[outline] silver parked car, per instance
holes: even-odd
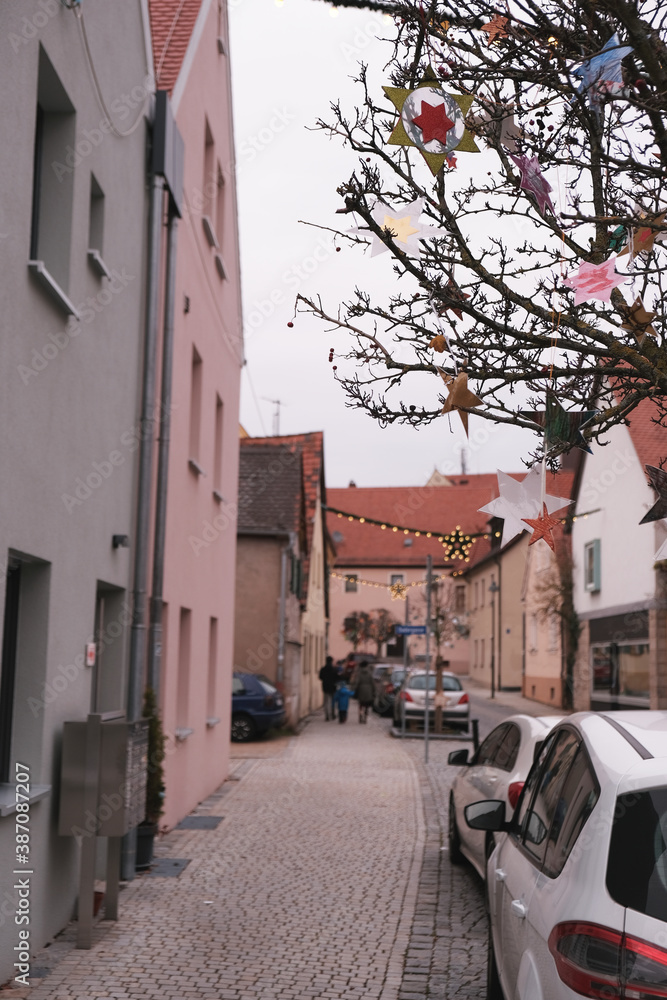
[[[400,726],[404,710],[406,723],[417,721],[423,725],[426,705],[426,689],[427,677],[426,672],[421,670],[410,673],[404,682],[394,704],[394,722]],[[470,707],[468,694],[464,690],[458,676],[452,673],[443,671],[442,678],[443,690],[441,696],[443,710],[442,715],[444,722],[451,726],[467,729],[469,720]],[[428,674],[429,722],[432,726],[435,717],[436,689],[436,680],[435,671]]]
[[[465,806],[483,799],[504,800],[506,807],[506,820],[510,819],[534,759],[551,728],[562,719],[558,716],[534,718],[523,714],[517,714],[506,719],[489,734],[471,758],[467,749],[452,751],[448,758],[449,765],[463,765],[450,790],[448,836],[450,860],[456,864],[466,858],[484,880],[487,859],[495,844],[494,835],[470,828],[465,822],[464,813]]]

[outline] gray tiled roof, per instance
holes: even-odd
[[[301,451],[282,445],[264,445],[240,449],[238,532],[248,531],[274,533],[280,531],[299,532],[302,497],[302,462]]]

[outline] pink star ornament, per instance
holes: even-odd
[[[546,207],[555,215],[555,209],[548,194],[553,190],[543,174],[537,157],[529,158],[523,155],[509,155],[512,160],[519,169],[521,175],[520,188],[529,192],[535,197],[540,213],[544,216]]]
[[[591,299],[598,299],[602,301],[609,301],[613,289],[627,280],[627,276],[618,274],[615,270],[615,256],[598,265],[586,262],[582,264],[577,273],[564,279],[564,284],[575,290],[574,304],[578,305]]]

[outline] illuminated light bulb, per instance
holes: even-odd
[[[420,537],[420,534],[422,534],[418,531],[415,532],[415,537]]]
[[[348,521],[351,522],[354,520],[353,516],[348,516]]]
[[[338,518],[342,518],[343,516],[343,514],[342,513],[338,513],[337,516]]]
[[[386,525],[384,524],[381,525],[381,530],[385,530],[386,529]]]
[[[429,538],[433,535],[432,534],[431,532],[427,532],[426,535],[427,538]]]
[[[359,523],[365,523],[365,518],[361,517],[360,519],[359,517]]]
[[[284,6],[284,0],[274,0],[275,4],[276,7],[281,8]]]
[[[333,17],[337,17],[339,12],[338,13],[338,8],[334,7],[330,9],[330,16]]]
[[[403,529],[403,533],[406,535],[410,534],[409,533],[409,530],[407,529]]]
[[[438,539],[438,541],[442,543],[444,539],[444,536],[439,536]]]
[[[393,532],[397,532],[398,530],[399,529],[395,526],[393,526],[392,529]]]

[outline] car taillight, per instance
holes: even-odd
[[[412,702],[413,700],[408,691],[404,691],[400,696],[402,700]]]
[[[466,704],[469,702],[469,698],[467,693],[464,692],[462,696],[459,699],[458,705]]]
[[[273,708],[275,705],[274,695],[267,695],[264,699],[264,706],[267,708]]]
[[[387,683],[385,686],[385,691],[388,695],[389,694],[393,693],[394,689],[393,685],[391,683]]]
[[[570,988],[582,996],[602,1000],[652,1000],[656,998],[667,998],[667,951],[643,940],[592,923],[572,921],[555,925],[549,937],[549,948],[555,961],[559,977]]]
[[[509,783],[508,792],[508,800],[513,810],[515,808],[519,798],[525,782],[521,781]]]

